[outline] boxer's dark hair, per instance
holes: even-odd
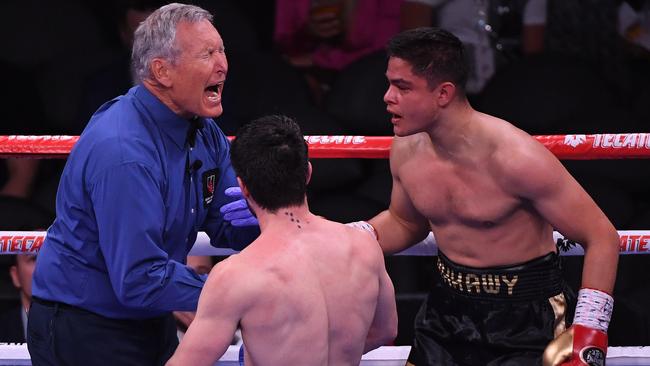
[[[263,208],[273,212],[281,208],[303,204],[305,199],[308,170],[308,149],[299,125],[292,119],[286,116],[278,115],[272,115],[259,118],[241,127],[232,143],[231,150],[231,159],[233,167],[237,175],[247,187],[253,199]]]
[[[394,36],[389,42],[386,49],[388,56],[402,59],[411,64],[413,73],[426,79],[431,89],[443,82],[450,81],[457,87],[461,95],[465,95],[465,87],[468,77],[469,63],[462,42],[453,34],[442,29],[430,27],[421,27],[404,31]]]

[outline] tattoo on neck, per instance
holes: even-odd
[[[294,214],[291,212],[285,211],[284,214],[290,218],[291,222],[295,222],[296,223],[298,228],[301,229],[302,227],[300,223],[300,220],[296,218],[294,218]]]

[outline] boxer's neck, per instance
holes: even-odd
[[[310,211],[306,201],[304,204],[297,206],[291,206],[279,209],[273,213],[263,210],[259,213],[257,217],[260,224],[260,229],[264,232],[267,228],[272,227],[278,228],[281,230],[289,230],[293,228],[298,229],[303,229],[313,221],[315,217]]]

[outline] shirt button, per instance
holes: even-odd
[[[193,213],[194,215],[195,209],[192,208],[191,211],[192,215]]]

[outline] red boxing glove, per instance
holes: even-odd
[[[608,337],[605,332],[587,327],[579,324],[575,324],[548,344],[543,355],[543,366],[604,366],[605,362],[608,342]]]

